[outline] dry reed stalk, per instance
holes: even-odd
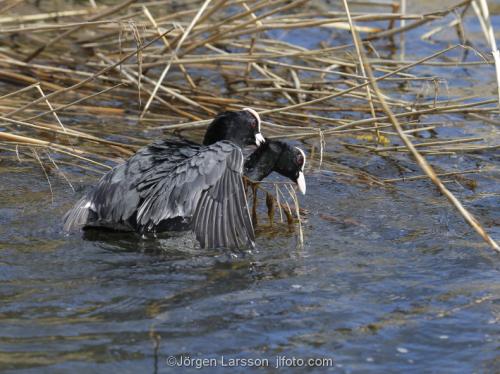
[[[158,35],[160,35],[161,31],[156,21],[146,6],[143,6],[143,10],[145,14],[157,32]],[[179,64],[179,67],[183,73],[192,89],[196,89],[196,85],[188,73],[183,64]],[[164,43],[166,47],[170,49],[170,43],[169,43],[167,38],[163,36],[162,40]],[[177,56],[175,56],[175,60],[178,60]]]
[[[329,95],[302,103],[297,104],[288,106],[280,109],[280,108],[269,110],[262,111],[261,114],[268,114],[276,112],[280,112],[282,110],[287,110],[296,109],[307,105],[319,103],[334,98],[344,95],[357,89],[362,88],[369,85],[371,81],[368,81],[337,93]],[[375,78],[375,81],[379,81],[420,64],[424,61],[432,59],[449,51],[459,46],[455,45],[433,54],[422,59],[416,62],[406,65],[395,70],[380,77]]]
[[[423,17],[419,20],[412,23],[408,24],[403,27],[395,28],[372,35],[371,35],[363,40],[373,40],[381,38],[385,38],[394,36],[423,25],[435,19],[435,16],[439,17],[443,17],[459,8],[463,7],[468,5],[472,0],[465,0],[448,8],[444,10],[431,13],[427,14],[427,17]],[[433,15],[434,17],[429,17]]]
[[[33,88],[37,87],[39,85],[38,81],[37,83],[34,83],[28,86],[12,92],[8,94],[1,96],[0,95],[0,100],[2,100],[19,94],[30,90]]]
[[[64,39],[68,37],[75,32],[81,29],[86,24],[82,24],[71,28],[71,29],[66,31],[55,38],[50,40],[49,42],[36,49],[35,51],[26,58],[25,62],[29,62],[36,57],[47,48]],[[137,0],[126,0],[121,3],[115,6],[100,13],[89,18],[86,22],[93,22],[98,20],[107,16],[115,13],[126,7]]]
[[[110,91],[123,85],[124,85],[124,83],[120,83],[118,84],[110,87],[98,92],[84,97],[70,103],[63,105],[60,106],[56,108],[52,108],[48,111],[43,112],[31,117],[24,119],[27,121],[53,113],[55,114],[56,112],[61,111],[70,107],[78,104],[86,100],[93,98]]]
[[[289,184],[285,184],[285,186],[288,192],[294,203],[295,207],[295,211],[297,219],[299,232],[298,233],[298,244],[299,248],[303,248],[304,246],[304,237],[303,233],[302,220],[301,218],[299,205],[298,198],[295,191]]]
[[[384,182],[387,183],[405,182],[410,181],[423,180],[429,178],[427,174],[425,175],[421,175],[399,178],[385,179]],[[451,176],[480,173],[485,171],[482,169],[471,169],[473,170],[468,170],[453,172],[442,173],[438,173],[435,175],[439,177],[446,176]]]
[[[0,34],[11,34],[25,32],[33,33],[38,31],[42,32],[53,31],[70,28],[72,29],[87,26],[101,25],[113,23],[119,24],[122,21],[118,20],[107,20],[103,21],[83,22],[78,22],[74,23],[61,25],[59,24],[48,25],[34,26],[27,26],[12,28],[0,28]],[[25,61],[28,62],[32,59]]]
[[[47,105],[52,113],[54,117],[61,127],[65,133],[67,132],[66,129],[59,118],[59,117],[55,111],[54,110],[53,106],[51,105],[49,100],[47,99],[45,94],[39,84],[35,86],[43,97],[45,98],[45,101]]]
[[[379,99],[383,108],[401,139],[424,172],[459,212],[470,226],[496,251],[500,254],[500,248],[496,242],[492,239],[478,221],[471,215],[454,195],[447,189],[428,162],[417,150],[409,138],[403,131],[402,127],[383,97],[381,93],[369,63],[367,62],[364,50],[360,48],[361,56],[367,72],[370,79],[370,83]],[[356,30],[351,29],[355,44],[361,45],[361,40]],[[348,11],[347,1],[343,0],[347,11]]]
[[[167,102],[161,98],[157,97],[157,99],[171,110],[181,115],[195,120],[199,120],[199,117],[187,112],[179,110],[179,109]],[[189,99],[162,85],[161,84],[160,88],[173,96],[183,99],[180,101],[185,101],[189,104],[199,107],[204,108],[204,107],[197,103]],[[139,88],[140,86],[138,79],[133,77],[133,75],[139,75],[125,67],[119,72],[124,75],[128,80]],[[99,53],[96,55],[110,64],[114,64],[112,60],[103,55]],[[152,96],[153,92],[145,87],[143,90]],[[144,76],[143,78],[152,83],[152,80]],[[115,65],[115,69],[119,70],[119,67]]]
[[[14,115],[44,100],[69,92],[73,91],[78,88],[95,79],[99,76],[107,72],[125,61],[146,48],[157,40],[171,31],[171,29],[160,36],[157,37],[145,44],[135,50],[135,51],[128,54],[113,65],[105,67],[86,79],[75,84],[69,87],[63,88],[51,93],[44,97],[37,99],[33,101],[28,104],[24,105],[17,109],[4,115],[5,117]]]
[[[500,109],[500,52],[497,47],[496,40],[493,28],[491,22],[488,5],[486,0],[478,0],[480,3],[480,9],[477,5],[476,1],[472,0],[472,5],[477,15],[480,20],[481,25],[486,38],[491,48],[492,53],[494,60],[496,71],[497,84],[498,96],[498,105]]]
[[[60,19],[66,17],[70,17],[90,14],[95,13],[95,9],[85,9],[83,10],[75,10],[55,12],[34,14],[26,15],[23,16],[19,15],[11,17],[0,17],[0,24],[13,23],[22,23],[34,21],[40,21],[50,19]]]
[[[46,170],[38,154],[34,148],[31,148],[31,150],[35,158],[38,162],[43,172],[48,183],[49,188],[51,195],[51,203],[54,204],[54,195],[51,182]]]
[[[70,129],[60,130],[56,128],[48,126],[34,124],[22,121],[15,120],[10,118],[0,116],[0,120],[8,122],[13,124],[45,131],[59,134],[67,136],[72,136],[76,138],[80,138],[84,139],[98,143],[105,144],[117,147],[125,154],[131,156],[134,152],[127,148],[134,148],[134,146],[129,145],[104,139],[90,135]],[[18,136],[13,134],[3,133],[0,132],[0,135],[13,136]],[[44,145],[53,144],[48,142],[43,141],[39,144],[46,144]]]
[[[13,8],[14,8],[18,5],[24,2],[24,0],[16,0],[8,4],[8,3],[0,9],[0,14],[2,14]]]
[[[196,23],[200,18],[202,14],[206,9],[209,4],[210,4],[211,0],[205,0],[202,6],[192,20],[186,31],[183,33],[181,38],[177,44],[175,49],[168,63],[162,72],[142,112],[140,118],[144,117],[145,114],[148,110],[152,102],[156,95],[159,88],[166,76],[169,70],[172,63],[177,56],[180,49],[184,41],[187,37],[193,28]]]
[[[403,17],[401,18],[400,25],[401,28],[405,28],[406,24],[406,18],[405,20],[404,16],[406,13],[406,0],[400,0],[400,12],[402,13]],[[405,55],[406,46],[405,43],[405,35],[403,32],[400,36],[400,59],[404,61]]]

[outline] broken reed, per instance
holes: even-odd
[[[473,17],[480,25],[495,57],[496,46],[486,2],[465,0],[435,12],[421,14],[406,12],[405,2],[348,2],[351,9],[303,0],[290,1],[190,0],[177,7],[172,1],[122,1],[112,6],[84,2],[62,9],[39,8],[14,0],[6,0],[0,7],[0,113],[2,148],[42,165],[49,165],[63,175],[77,168],[102,173],[155,137],[174,132],[196,139],[217,112],[250,106],[261,112],[267,137],[300,140],[310,147],[309,170],[321,167],[356,182],[382,186],[399,182],[398,178],[383,179],[370,173],[334,162],[324,149],[339,144],[350,154],[381,153],[397,162],[401,153],[409,149],[401,137],[408,138],[420,154],[447,157],[458,153],[495,151],[498,147],[476,136],[426,140],[420,134],[435,133],[451,115],[464,121],[472,120],[498,126],[498,98],[472,97],[443,98],[448,84],[439,76],[418,75],[418,68],[429,66],[449,69],[461,66],[495,70],[495,62],[486,51],[478,51],[467,46],[467,34],[462,24],[464,17]],[[417,60],[407,60],[404,33],[416,29],[424,40],[429,40],[449,26],[457,31],[456,44],[441,49],[437,44],[434,52]],[[288,32],[312,28],[327,30],[346,43],[323,44],[313,49],[271,38],[269,31]],[[295,195],[286,187],[264,185],[268,209],[290,203],[287,213],[298,215],[298,203]],[[400,87],[417,84],[422,92],[418,100],[406,99]],[[390,57],[380,57],[378,50],[394,46],[399,39],[399,50]],[[440,170],[438,175],[455,176],[475,170]],[[356,44],[350,37],[351,28],[361,34],[362,40]],[[409,175],[405,180],[419,180],[423,175]],[[394,131],[393,117],[397,119],[401,131]],[[373,73],[374,83],[365,68],[366,64]],[[374,82],[382,88],[382,93],[375,90]],[[271,192],[278,203],[270,203]],[[368,54],[362,60],[362,49]],[[463,58],[455,57],[459,51]]]

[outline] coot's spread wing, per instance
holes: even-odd
[[[143,231],[153,231],[162,221],[177,217],[192,217],[192,228],[202,247],[219,247],[238,248],[254,245],[254,232],[247,205],[242,178],[244,159],[240,148],[228,141],[221,141],[206,147],[201,148],[198,153],[178,164],[155,183],[144,189],[148,191],[137,213],[137,227]],[[148,183],[150,179],[144,178],[144,184]]]
[[[140,231],[144,232],[157,230],[162,221],[179,217],[191,218],[192,228],[203,247],[225,247],[236,248],[253,245],[254,233],[247,206],[242,179],[243,157],[241,150],[232,143],[224,141],[205,147],[183,141],[160,141],[152,144],[140,150],[125,163],[117,166],[107,173],[91,191],[85,195],[65,217],[64,229],[69,230],[88,225]]]
[[[74,207],[64,216],[64,230],[69,231],[88,225],[110,227],[109,228],[135,230],[134,216],[141,203],[148,194],[153,186],[181,162],[196,154],[201,147],[197,144],[183,140],[162,140],[153,143],[141,149],[123,164],[118,165],[100,179],[97,185],[76,203]]]

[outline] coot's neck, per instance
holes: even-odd
[[[218,128],[217,130],[216,126],[211,125],[207,130],[204,137],[203,141],[203,145],[210,145],[215,143],[221,140],[225,139],[225,132],[223,128]]]
[[[231,142],[240,147],[244,147],[246,144],[246,140],[240,136],[242,134],[236,134],[236,135],[227,128],[216,123],[212,123],[207,130],[204,137],[203,141],[203,145],[210,145],[223,140],[231,141]]]
[[[271,172],[275,170],[276,165],[280,157],[282,150],[278,144],[272,141],[267,141],[248,157],[244,165],[244,174],[252,180],[259,181],[268,176]]]

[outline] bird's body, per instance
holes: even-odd
[[[243,183],[243,177],[245,170],[257,176],[253,170],[258,170],[260,180],[272,171],[272,162],[262,162],[269,156],[278,160],[280,146],[270,147],[279,152],[264,152],[264,157],[249,157],[246,162],[241,149],[250,142],[246,139],[243,144],[227,140],[206,140],[211,131],[207,131],[205,142],[210,144],[201,145],[185,140],[164,140],[155,142],[141,149],[123,164],[117,166],[100,179],[97,185],[78,201],[74,208],[67,213],[64,227],[67,231],[81,227],[102,227],[117,230],[135,231],[141,233],[184,230],[190,229],[194,231],[202,247],[221,247],[238,248],[254,246],[254,233],[248,210]],[[283,145],[289,151],[285,143],[278,143]]]
[[[221,141],[208,146],[201,146],[191,142],[182,140],[176,141],[168,140],[154,143],[140,150],[125,163],[117,166],[102,178],[94,188],[80,200],[67,218],[65,229],[70,230],[75,226],[100,227],[144,233],[192,229],[203,246],[244,247],[253,245],[254,237],[242,180],[244,158],[241,149],[230,141]]]

